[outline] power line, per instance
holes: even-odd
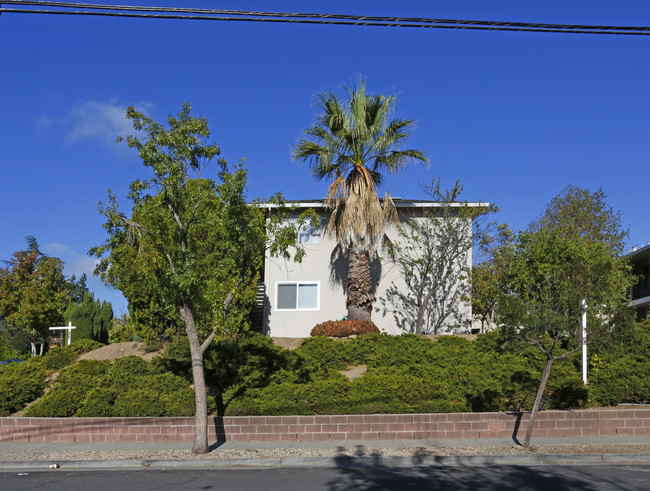
[[[456,19],[437,19],[433,18],[370,16],[335,14],[250,11],[178,7],[150,7],[126,5],[106,5],[69,2],[45,1],[5,0],[0,3],[0,13],[103,16],[132,18],[227,21],[339,25],[381,27],[402,27],[531,32],[624,35],[650,35],[650,26],[614,26],[491,21]],[[44,10],[2,7],[1,3],[26,6],[54,7],[59,10]]]

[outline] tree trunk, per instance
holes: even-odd
[[[418,335],[422,335],[423,331],[424,317],[428,306],[431,299],[433,295],[436,291],[437,287],[432,289],[425,295],[424,300],[420,300],[420,302],[418,305],[418,314],[417,316],[415,334]]]
[[[550,372],[554,359],[553,357],[549,357],[545,368],[543,374],[533,408],[530,417],[523,444],[524,448],[529,448],[535,421],[543,396]]]
[[[349,257],[349,271],[346,279],[347,295],[346,305],[348,310],[348,320],[371,320],[372,306],[376,298],[372,291],[372,286],[370,274],[370,257],[368,251],[363,252],[350,252]]]
[[[196,410],[195,415],[195,438],[191,453],[198,454],[203,454],[208,452],[208,425],[207,404],[206,389],[203,362],[203,352],[196,327],[195,322],[191,308],[188,302],[184,302],[179,311],[184,322],[190,348],[192,364],[192,372],[194,385]]]
[[[425,310],[426,312],[426,305],[423,304],[419,306],[418,311],[415,329],[415,334],[417,335],[421,335],[423,330],[422,325],[423,325]]]

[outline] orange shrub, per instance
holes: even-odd
[[[311,336],[348,337],[352,335],[358,335],[370,333],[378,333],[380,332],[376,325],[370,321],[362,320],[337,320],[335,321],[327,321],[319,324],[314,327],[311,332]]]

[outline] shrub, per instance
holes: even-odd
[[[163,346],[163,342],[156,340],[147,343],[144,350],[148,353],[155,352],[161,350]]]
[[[18,350],[14,349],[7,345],[3,344],[0,341],[0,361],[4,360],[11,359],[19,358],[19,354]]]
[[[114,389],[98,387],[89,391],[75,415],[78,417],[110,417],[114,415],[113,407],[118,394]]]
[[[13,413],[21,409],[28,403],[34,400],[42,395],[44,388],[45,369],[39,363],[30,361],[12,364],[0,367],[0,416],[5,416]]]
[[[168,393],[162,393],[143,387],[147,387],[148,378],[143,377],[142,382],[142,388],[135,389],[124,392],[120,392],[113,407],[113,416],[124,417],[142,417],[147,416],[151,417],[174,416],[190,416],[195,414],[195,400],[194,391],[186,386],[183,389]]]
[[[449,363],[445,360],[452,354],[451,350],[439,349],[442,345],[441,341],[433,342],[426,338],[412,334],[405,334],[397,337],[393,337],[388,335],[367,337],[363,342],[372,343],[372,354],[368,361],[369,368],[378,367],[426,367],[430,365],[445,366]]]
[[[345,413],[346,404],[346,394],[349,387],[349,381],[342,375],[334,373],[332,378],[317,380],[307,384],[298,384],[287,382],[272,384],[263,388],[248,391],[246,396],[233,400],[226,410],[226,415],[257,415],[318,414],[330,414]]]
[[[549,409],[558,409],[562,410],[578,408],[586,406],[588,399],[588,390],[584,385],[581,374],[565,361],[555,362],[552,368],[547,389],[548,396],[547,400]]]
[[[111,366],[111,362],[107,360],[80,360],[80,361],[62,371],[56,381],[56,385],[76,390],[82,388],[87,385],[94,385],[103,380]]]
[[[67,417],[76,416],[83,417],[120,416],[186,416],[195,414],[194,392],[183,378],[168,372],[162,373],[162,365],[149,363],[135,356],[119,358],[116,362],[83,360],[63,370],[52,390],[27,410],[26,416],[55,417]]]
[[[79,355],[73,350],[71,346],[66,346],[62,347],[57,347],[49,350],[42,358],[42,366],[47,370],[54,370],[58,371],[74,362]]]
[[[108,338],[109,344],[114,344],[124,342],[130,342],[134,341],[136,326],[134,326],[132,322],[129,322],[129,317],[123,314],[122,316],[116,317],[113,318],[108,334]]]
[[[206,351],[204,357],[204,362],[206,381],[210,386],[222,392],[234,385],[245,385],[249,387],[257,387],[265,385],[276,372],[290,367],[295,368],[299,358],[294,353],[275,346],[269,337],[256,333],[245,333],[232,338],[226,338],[210,346]],[[190,351],[186,336],[174,340],[169,344],[161,358],[162,364],[167,370],[184,377],[189,381],[192,381]]]
[[[53,388],[40,400],[26,410],[25,415],[32,417],[73,417],[83,404],[88,392],[103,385],[106,374],[111,364],[110,361],[81,360],[77,363],[64,369],[57,379]]]
[[[303,381],[310,378],[303,364],[304,360],[297,354],[274,345],[271,339],[258,333],[243,333],[237,336],[225,338],[210,346],[205,352],[204,361],[206,383],[214,395],[209,398],[209,411],[214,414],[224,415],[227,407],[233,399],[252,389],[266,386],[274,381]],[[159,361],[165,369],[185,378],[188,382],[192,381],[190,352],[186,336],[174,340],[169,344],[162,356],[154,359]]]
[[[306,339],[302,342],[295,352],[304,358],[312,371],[316,372],[322,369],[344,370],[349,366],[348,359],[348,352],[347,348],[349,343],[325,337],[316,337]]]
[[[119,390],[123,391],[130,390],[139,385],[140,379],[144,376],[154,375],[162,372],[162,367],[156,364],[149,363],[137,356],[131,355],[126,357],[120,358],[114,361],[107,375],[107,384]]]
[[[188,381],[192,381],[191,362],[191,354],[187,337],[181,337],[172,340],[165,350],[161,358],[165,369],[170,371],[178,375],[185,377]],[[204,356],[205,359],[210,348],[209,347]],[[204,361],[204,367],[206,365]]]
[[[311,336],[350,337],[348,336],[374,333],[380,333],[379,329],[370,321],[362,320],[338,320],[334,321],[327,321],[317,325],[311,330]]]
[[[79,355],[98,349],[106,345],[102,343],[91,339],[80,339],[73,342],[69,345],[71,349]]]
[[[28,408],[25,412],[25,416],[30,417],[69,417],[73,416],[83,400],[84,392],[73,391],[67,390],[60,389],[56,390],[52,390],[46,394],[43,398]]]
[[[648,403],[650,399],[650,361],[644,361],[640,362],[628,355],[617,359],[604,359],[602,367],[591,371],[589,377],[589,395],[591,402],[597,405],[614,405],[621,402],[636,403]]]

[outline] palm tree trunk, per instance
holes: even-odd
[[[349,271],[346,279],[348,320],[371,320],[372,306],[376,298],[372,291],[372,286],[370,274],[370,257],[368,252],[350,252],[349,257]]]

